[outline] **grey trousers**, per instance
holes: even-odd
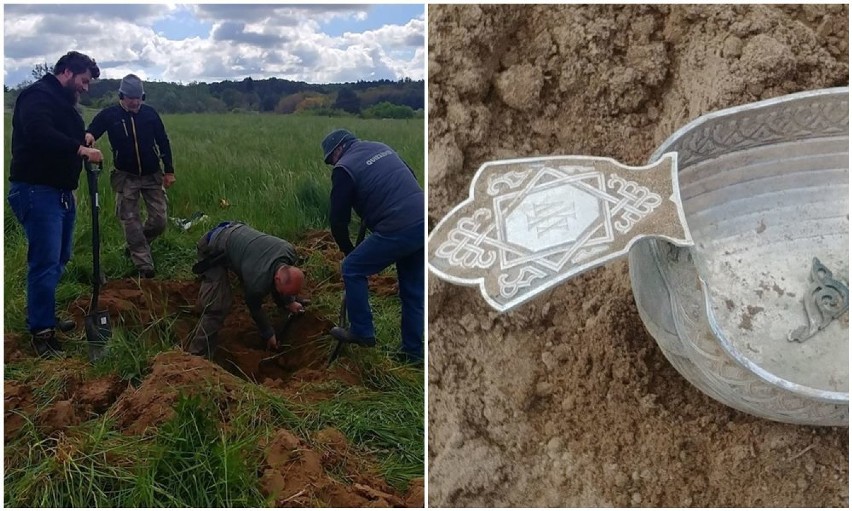
[[[110,175],[110,184],[116,195],[116,215],[122,224],[131,259],[138,270],[154,270],[154,265],[150,245],[155,238],[165,231],[167,218],[167,202],[163,184],[163,172],[141,176],[115,169]],[[140,197],[144,200],[147,216],[144,226],[141,218]]]

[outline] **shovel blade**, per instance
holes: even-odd
[[[111,336],[111,328],[107,311],[99,311],[85,317],[85,327],[89,351],[89,359],[93,362],[98,360],[104,356],[106,352],[106,345],[108,340]]]

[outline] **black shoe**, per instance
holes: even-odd
[[[76,322],[72,320],[63,320],[56,317],[56,326],[55,328],[61,332],[65,333],[74,330],[76,327]]]
[[[340,342],[355,344],[365,347],[373,347],[376,345],[376,341],[375,337],[359,337],[354,335],[346,329],[339,327],[333,327],[330,332],[330,335]]]
[[[401,364],[419,368],[423,367],[424,362],[423,358],[420,358],[412,356],[407,353],[401,351],[393,354],[394,359]]]
[[[138,272],[138,276],[141,278],[150,279],[155,277],[155,273],[154,269],[139,269]]]
[[[46,329],[32,335],[32,343],[37,356],[44,359],[58,358],[63,356],[63,349],[56,339],[54,329]]]

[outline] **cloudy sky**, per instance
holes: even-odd
[[[4,5],[4,84],[13,86],[30,77],[35,64],[46,62],[52,67],[61,55],[72,49],[88,54],[98,62],[102,78],[119,78],[132,71],[146,80],[181,82],[275,77],[312,83],[333,83],[362,80],[411,78],[417,80],[424,78],[425,9],[422,3],[405,5],[276,5],[218,4],[198,5],[176,4],[73,5],[38,4]]]

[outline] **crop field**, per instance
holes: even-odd
[[[363,139],[383,141],[398,151],[423,181],[423,119],[392,120],[239,114],[163,115],[174,154],[177,181],[168,191],[169,217],[186,219],[201,211],[207,218],[184,230],[170,220],[166,232],[152,244],[157,277],[140,281],[124,251],[124,236],[114,212],[115,200],[108,182],[112,159],[106,134],[96,144],[107,157],[100,180],[101,266],[107,278],[99,303],[109,311],[112,333],[107,356],[91,365],[83,323],[92,294],[91,205],[83,172],[77,192],[77,217],[72,258],[57,290],[58,316],[76,320],[76,330],[59,336],[69,356],[61,361],[36,359],[25,326],[26,238],[6,203],[4,207],[4,504],[16,507],[92,507],[423,506],[424,375],[422,369],[399,364],[392,356],[399,344],[400,309],[394,268],[372,279],[370,289],[379,346],[373,349],[346,347],[338,362],[326,365],[333,343],[327,332],[336,323],[343,290],[339,269],[342,258],[327,228],[330,168],[322,162],[321,140],[332,128],[345,127]],[[196,305],[199,283],[191,271],[198,237],[223,220],[238,220],[295,244],[308,280],[302,294],[313,299],[305,314],[286,324],[270,299],[267,306],[283,352],[268,352],[262,343],[234,280],[235,300],[212,361],[182,352],[201,315]],[[9,173],[11,114],[5,113],[5,173]],[[86,111],[87,123],[96,112]]]

